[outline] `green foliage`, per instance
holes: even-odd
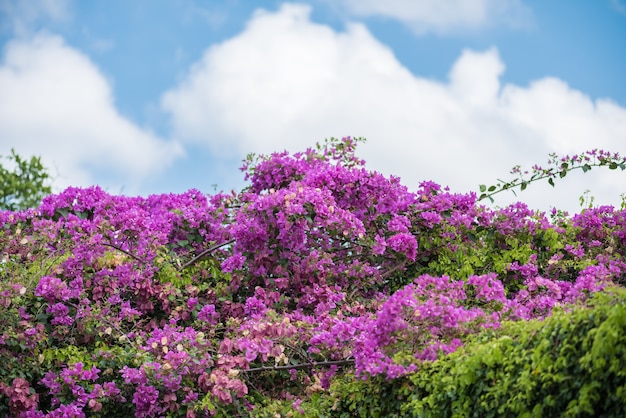
[[[560,233],[553,228],[540,228],[541,224],[545,221],[542,214],[535,214],[523,225],[518,226],[514,234],[498,228],[500,220],[496,217],[492,225],[487,227],[477,224],[467,226],[450,224],[448,218],[442,217],[441,224],[428,228],[414,228],[411,232],[417,237],[420,256],[415,263],[407,265],[405,269],[389,276],[388,282],[393,289],[398,289],[411,282],[413,278],[426,274],[451,277],[466,280],[469,276],[486,274],[494,272],[503,278],[508,292],[519,291],[520,280],[506,280],[515,274],[509,270],[512,263],[523,265],[529,262],[533,256],[541,274],[545,274],[559,270],[559,280],[570,281],[575,280],[577,271],[596,262],[593,258],[603,250],[599,248],[589,248],[590,257],[581,259],[574,257],[565,250],[566,246],[576,247],[580,244],[577,238],[577,229],[568,221],[562,221],[559,226]],[[506,216],[499,214],[502,224],[506,223]],[[558,262],[554,261],[555,256],[559,257]]]
[[[500,330],[481,334],[463,349],[437,361],[427,364],[410,378],[413,387],[403,410],[407,416],[424,417],[473,416],[487,417],[508,416],[623,416],[626,408],[626,292],[623,288],[615,288],[612,293],[598,293],[587,307],[574,308],[571,312],[559,312],[544,321],[524,321],[508,324]]]
[[[588,416],[623,417],[626,409],[626,289],[615,287],[609,292],[596,294],[587,307],[577,307],[568,312],[561,311],[544,320],[521,321],[506,323],[501,329],[485,331],[477,335],[461,349],[436,361],[423,363],[419,371],[405,377],[388,381],[382,378],[358,379],[351,372],[335,376],[328,390],[313,394],[299,405],[301,412],[294,410],[293,401],[277,401],[253,412],[252,416],[260,418],[277,416],[298,417],[445,417],[557,416],[578,417]]]
[[[294,406],[294,401],[278,401],[252,411],[252,417],[259,418],[272,418],[278,416],[289,417],[324,418],[348,418],[352,417],[371,418],[394,418],[404,416],[401,410],[403,404],[407,399],[406,392],[410,390],[410,381],[406,378],[400,378],[388,381],[381,377],[377,377],[366,380],[356,378],[354,373],[347,372],[334,378],[328,390],[314,393],[306,400],[300,404],[299,411]]]
[[[5,157],[14,163],[15,167],[13,170],[9,170],[0,164],[0,209],[4,210],[17,211],[37,206],[40,202],[42,198],[51,192],[51,188],[48,184],[49,176],[47,169],[43,166],[39,157],[33,157],[29,160],[20,157],[12,148],[11,155]]]

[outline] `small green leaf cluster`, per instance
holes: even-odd
[[[405,377],[389,380],[380,377],[376,377],[365,380],[356,378],[354,374],[349,372],[335,377],[327,391],[312,394],[308,399],[294,406],[294,401],[284,401],[274,402],[251,412],[253,418],[293,417],[320,418],[350,418],[354,417],[367,418],[397,418],[406,416],[402,410],[404,403],[408,400],[407,393],[412,386],[409,379]]]
[[[554,224],[550,223],[544,213],[533,211],[521,204],[496,212],[486,221],[486,213],[478,209],[472,215],[472,222],[466,224],[455,222],[461,212],[468,214],[467,209],[450,208],[447,216],[442,216],[438,224],[429,226],[415,222],[411,233],[418,238],[419,258],[413,263],[408,263],[400,270],[390,275],[387,282],[390,287],[395,290],[409,283],[412,278],[427,274],[452,277],[465,280],[472,275],[481,275],[494,272],[503,277],[507,292],[511,293],[519,290],[521,283],[517,273],[511,271],[511,264],[524,265],[530,263],[536,266],[538,273],[552,277],[556,275],[560,280],[571,281],[576,278],[576,272],[586,267],[597,263],[595,258],[606,249],[583,244],[587,255],[580,257],[572,255],[567,249],[580,246],[583,228],[566,219]],[[607,222],[611,227],[604,227],[606,236],[617,234],[615,222]],[[521,220],[513,225],[510,220],[514,216]],[[617,253],[619,245],[613,245],[613,251]]]

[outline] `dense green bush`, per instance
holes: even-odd
[[[409,402],[402,408],[409,415],[423,417],[446,417],[459,416],[488,417],[511,416],[579,416],[623,416],[626,409],[626,291],[622,288],[613,288],[610,293],[596,294],[587,307],[579,307],[561,311],[542,321],[537,320],[509,323],[491,334],[486,333],[456,352],[429,365],[409,378],[414,386],[410,389]]]
[[[504,323],[501,329],[480,333],[456,352],[432,362],[424,362],[418,371],[402,378],[389,381],[384,379],[361,380],[348,373],[334,380],[328,392],[314,395],[300,405],[302,413],[293,413],[291,404],[276,403],[254,416],[270,418],[273,414],[312,417],[492,417],[513,416],[528,417],[551,416],[582,417],[623,417],[626,410],[626,289],[616,287],[605,293],[597,293],[587,305],[559,311],[544,320],[521,321]]]

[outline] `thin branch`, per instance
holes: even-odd
[[[595,162],[573,158],[568,161],[558,160],[556,155],[550,155],[554,158],[550,163],[556,165],[547,169],[536,169],[534,174],[528,179],[524,179],[521,173],[519,177],[508,182],[500,180],[498,184],[487,189],[485,185],[480,186],[482,194],[478,197],[477,202],[488,198],[493,203],[493,196],[506,190],[510,190],[515,194],[515,188],[520,187],[521,191],[525,190],[531,183],[548,178],[549,184],[554,187],[554,178],[561,179],[565,177],[568,172],[581,169],[584,173],[595,167],[599,167],[606,166],[612,170],[619,168],[622,170],[626,170],[626,161],[618,155],[611,156],[609,155],[595,155],[588,152],[586,156],[596,158]]]
[[[179,269],[179,271],[183,270],[209,254],[214,251],[224,246],[231,244],[236,240],[232,239],[222,243],[214,245],[203,251],[199,254],[184,264]]]
[[[343,365],[354,364],[354,359],[345,359],[347,360],[328,361],[308,363],[303,363],[295,365],[275,366],[263,366],[249,369],[241,370],[241,372],[246,373],[264,371],[291,370],[307,368],[322,367],[336,365],[341,366]]]
[[[146,261],[131,253],[119,247],[112,244],[107,243],[103,243],[102,245],[110,247],[119,251],[131,257],[137,261],[145,265]]]
[[[407,262],[407,260],[405,259],[388,270],[384,272],[381,276],[383,279],[387,279],[389,277],[395,272],[400,269],[406,266]]]

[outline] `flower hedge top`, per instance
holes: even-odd
[[[19,212],[1,212],[0,355],[7,365],[0,372],[0,413],[35,417],[117,413],[136,417],[170,416],[243,415],[270,399],[299,399],[326,388],[335,374],[353,370],[364,379],[378,374],[393,379],[418,369],[422,361],[430,361],[458,349],[469,336],[498,327],[502,321],[544,318],[557,306],[584,302],[590,294],[624,282],[626,225],[625,212],[606,207],[590,209],[571,218],[554,215],[551,220],[519,203],[496,211],[478,205],[475,194],[453,194],[429,181],[412,193],[396,178],[369,171],[355,155],[356,140],[344,138],[295,155],[279,153],[247,160],[243,168],[251,185],[240,193],[205,195],[194,189],[186,193],[140,197],[112,196],[97,188],[71,188],[45,199],[38,209]]]

